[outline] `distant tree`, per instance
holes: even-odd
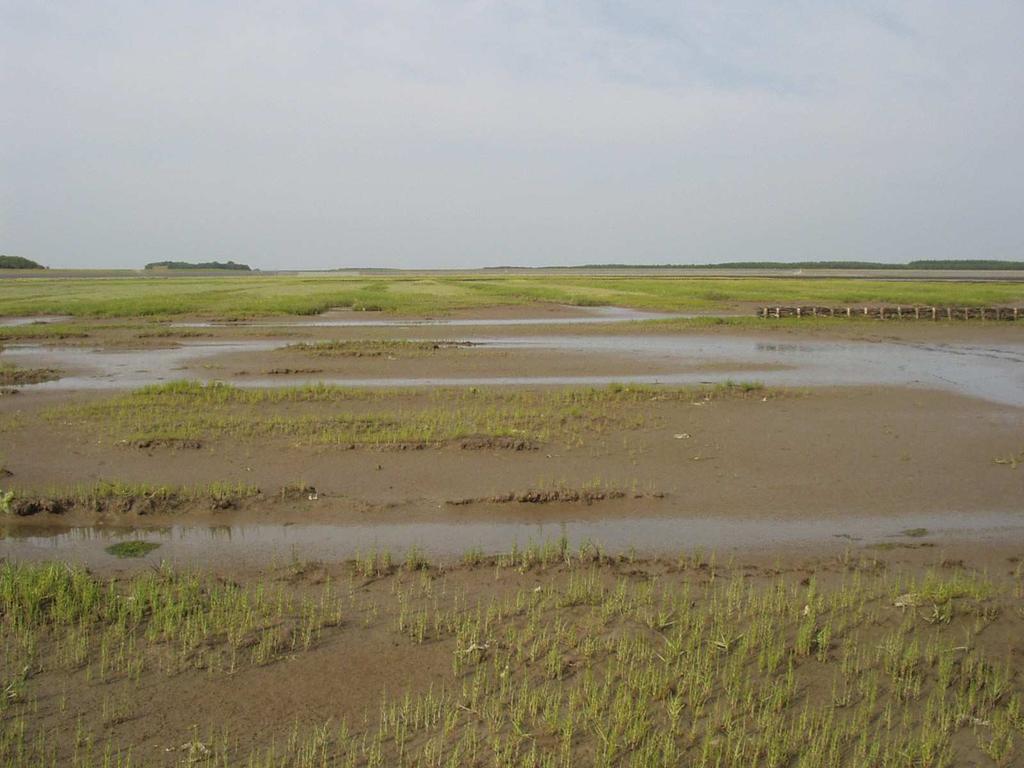
[[[0,269],[45,269],[46,267],[22,256],[0,256]]]
[[[0,255],[0,269],[45,269],[45,267],[33,261],[23,257],[6,255]]]
[[[251,271],[251,267],[247,265],[234,262],[230,260],[226,262],[204,262],[194,263],[178,261],[165,261],[150,263],[145,265],[146,270],[166,269],[173,270],[222,270]]]

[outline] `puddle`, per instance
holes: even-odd
[[[195,344],[167,348],[134,350],[114,350],[20,344],[8,344],[0,354],[0,360],[27,368],[52,368],[68,372],[61,379],[45,383],[56,385],[45,389],[67,390],[88,389],[126,389],[194,377],[188,373],[187,364],[195,364],[222,354],[237,352],[265,352],[284,346],[289,342],[275,341],[247,341]],[[19,387],[26,390],[37,389],[37,384]]]
[[[337,318],[321,316],[315,319],[287,318],[269,320],[188,322],[172,323],[171,327],[186,328],[242,327],[247,328],[326,327],[445,327],[490,327],[595,324],[698,317],[703,315],[643,311],[610,306],[587,308],[584,314],[569,316],[506,318],[397,318],[375,315],[378,313],[354,313],[350,316]]]
[[[475,548],[489,554],[565,539],[572,549],[591,543],[616,554],[633,549],[642,554],[670,554],[698,549],[718,552],[756,549],[768,546],[865,546],[873,544],[907,544],[904,532],[908,527],[928,530],[910,543],[968,540],[1024,541],[1024,515],[1006,512],[864,518],[789,520],[726,518],[646,518],[538,523],[480,522],[349,525],[303,525],[173,526],[162,528],[79,528],[13,527],[2,532],[0,556],[25,560],[61,559],[92,566],[110,564],[115,560],[105,549],[120,542],[138,540],[161,544],[141,560],[155,562],[162,560],[199,565],[258,564],[293,558],[338,561],[375,549],[390,551],[397,556],[415,547],[434,557],[455,557]]]
[[[45,324],[69,322],[75,319],[71,316],[35,316],[31,317],[0,317],[0,327],[9,327],[24,326],[38,324]]]
[[[636,361],[635,373],[627,375],[480,377],[355,378],[336,375],[231,379],[238,386],[274,387],[318,383],[358,387],[403,387],[535,385],[602,385],[612,383],[688,385],[750,379],[776,386],[897,386],[939,389],[1013,406],[1024,406],[1024,344],[975,345],[898,342],[819,341],[791,344],[729,335],[670,335],[534,336],[506,338],[464,337],[479,349],[551,350]],[[24,389],[54,390],[131,388],[185,378],[216,379],[216,372],[188,369],[225,353],[271,351],[291,344],[286,340],[246,340],[229,342],[187,342],[175,347],[138,350],[110,350],[34,345],[7,345],[0,355],[0,360],[28,368],[54,368],[69,372],[63,379],[28,386]],[[644,373],[644,359],[657,360],[659,369],[678,362],[679,373]],[[699,370],[710,365],[718,366],[718,371]]]

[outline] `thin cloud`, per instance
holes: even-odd
[[[153,260],[230,258],[265,268],[381,265],[410,267],[789,259],[1020,258],[1024,237],[1018,209],[1024,185],[1023,39],[1024,7],[1014,2],[853,4],[565,3],[271,3],[39,4],[0,2],[0,172],[0,249],[59,266],[137,266]]]

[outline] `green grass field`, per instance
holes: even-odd
[[[417,315],[493,306],[546,302],[584,306],[612,305],[662,311],[724,310],[743,302],[845,304],[875,303],[985,305],[1012,304],[1024,302],[1024,284],[1007,282],[963,283],[841,279],[563,276],[547,275],[531,276],[482,276],[478,275],[353,277],[345,276],[235,276],[226,277],[34,279],[0,280],[0,316],[51,314],[93,317],[176,316],[247,317],[269,315],[313,315],[338,307]]]

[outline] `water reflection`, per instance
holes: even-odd
[[[231,321],[201,321],[172,323],[171,327],[186,328],[240,327],[253,328],[323,327],[361,327],[366,328],[389,327],[483,327],[494,326],[498,327],[552,325],[579,325],[697,317],[691,313],[668,313],[643,311],[620,307],[588,307],[585,314],[566,316],[499,318],[395,318],[372,313],[346,313],[341,317],[319,316],[315,318],[290,318]]]
[[[68,322],[72,321],[74,318],[70,316],[33,316],[29,317],[0,317],[0,327],[14,327],[41,324],[46,324]]]
[[[563,539],[573,548],[589,543],[615,553],[634,549],[641,553],[663,554],[698,549],[722,551],[811,544],[819,547],[906,541],[906,531],[914,530],[914,542],[939,542],[949,539],[1024,541],[1024,513],[974,513],[857,518],[782,520],[766,518],[643,518],[580,520],[548,522],[448,522],[351,525],[283,525],[191,526],[175,525],[157,528],[79,527],[69,528],[9,526],[0,541],[0,556],[24,560],[60,558],[89,565],[111,563],[106,546],[133,538],[162,544],[145,561],[167,560],[205,565],[246,564],[258,565],[282,558],[341,560],[375,549],[399,554],[415,547],[434,556],[456,556],[474,548],[492,554]]]

